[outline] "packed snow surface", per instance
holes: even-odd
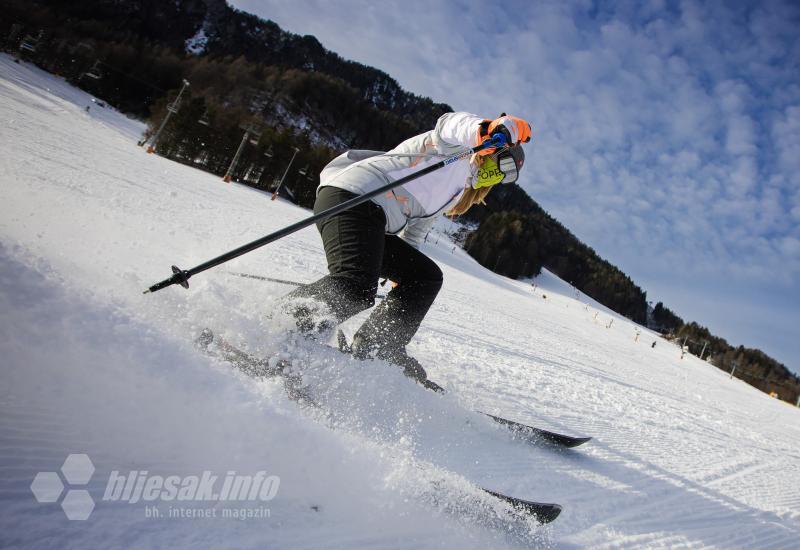
[[[800,410],[767,396],[671,344],[594,303],[546,271],[534,281],[514,281],[490,273],[451,243],[444,220],[423,247],[443,268],[446,284],[409,350],[449,392],[442,397],[423,390],[384,362],[357,362],[331,348],[292,339],[276,304],[292,286],[232,275],[239,272],[308,283],[327,272],[317,231],[311,227],[193,278],[188,291],[175,286],[146,296],[142,290],[170,275],[170,265],[187,268],[307,216],[308,212],[254,190],[147,153],[136,144],[144,125],[92,103],[92,97],[29,65],[0,56],[0,358],[0,546],[359,548],[651,547],[796,548],[800,539]],[[113,471],[161,476],[264,472],[281,480],[274,500],[243,505],[268,509],[268,517],[167,517],[172,508],[221,513],[230,503],[103,500]],[[319,406],[303,406],[289,399],[279,381],[254,381],[192,345],[202,327],[210,327],[233,342],[265,356],[279,352],[305,361],[300,369]],[[547,429],[595,437],[584,447],[565,450],[527,443],[473,411],[481,410]],[[69,454],[88,454],[95,468],[87,485],[65,469],[57,474],[67,487],[50,502],[38,502],[30,487],[39,472],[58,472]],[[477,487],[565,506],[561,517],[545,528],[522,518]],[[96,505],[86,520],[69,520],[65,512],[83,489]],[[351,335],[364,314],[342,327]]]

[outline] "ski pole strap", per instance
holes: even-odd
[[[496,134],[489,139],[477,146],[446,158],[436,163],[395,181],[341,203],[324,211],[288,226],[254,241],[239,247],[188,270],[183,270],[173,265],[172,269],[173,275],[166,279],[149,287],[143,294],[152,293],[172,285],[177,284],[188,289],[188,281],[190,277],[240,256],[339,213],[349,209],[411,181],[455,162],[469,158],[473,154],[485,149],[503,147],[507,145],[505,137],[500,134]]]

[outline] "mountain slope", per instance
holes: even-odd
[[[0,55],[0,113],[7,121],[0,175],[0,353],[6,362],[0,373],[0,530],[3,543],[44,545],[57,538],[71,545],[341,547],[529,547],[534,545],[792,547],[800,534],[800,412],[693,358],[679,359],[680,350],[631,322],[578,300],[555,277],[542,276],[538,288],[488,272],[438,232],[424,248],[444,269],[445,287],[410,350],[450,392],[443,399],[416,387],[385,363],[356,363],[334,352],[286,344],[287,321],[274,311],[287,286],[229,275],[229,270],[310,282],[326,270],[317,232],[310,228],[195,278],[188,292],[176,287],[143,297],[142,289],[168,275],[170,265],[190,266],[306,216],[307,212],[258,192],[150,154],[135,146],[135,123],[112,111],[83,109],[92,98],[39,70]],[[160,475],[263,470],[282,478],[268,521],[145,519],[145,504],[101,502],[86,522],[68,522],[57,504],[37,504],[28,489],[37,472],[58,470],[67,453],[89,453],[98,468],[88,491],[99,500],[110,470],[146,470]],[[287,400],[278,384],[250,382],[192,348],[192,336],[208,324],[259,354],[282,347],[315,357],[307,372],[323,403],[323,412],[304,411]],[[583,432],[596,437],[585,449],[563,452],[526,445],[474,413],[473,408],[548,428]],[[548,529],[514,523],[494,504],[475,495],[476,483],[518,496],[563,503],[565,512]],[[358,318],[343,327],[354,331]]]

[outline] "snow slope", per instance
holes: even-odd
[[[316,230],[305,230],[192,279],[189,291],[174,287],[143,297],[143,289],[167,276],[172,263],[187,268],[308,215],[304,210],[145,152],[135,144],[143,127],[108,109],[84,110],[91,97],[36,69],[0,55],[0,358],[0,546],[137,546],[473,548],[691,546],[793,548],[800,539],[800,410],[771,398],[690,355],[681,360],[678,348],[589,301],[547,272],[530,285],[488,273],[441,234],[424,248],[443,267],[446,285],[410,349],[449,392],[444,398],[422,390],[385,363],[356,363],[336,352],[285,339],[289,322],[274,310],[287,285],[231,276],[232,271],[311,282],[326,271]],[[266,520],[146,518],[146,505],[101,501],[110,471],[146,470],[157,475],[266,471],[282,480]],[[223,332],[227,338],[264,355],[278,349],[311,359],[304,373],[321,408],[303,409],[288,399],[278,382],[254,382],[193,348],[192,338],[206,325]],[[68,521],[58,503],[38,504],[29,488],[37,472],[56,471],[69,453],[88,453],[97,469],[87,487],[97,505],[87,521]],[[481,410],[546,428],[595,436],[586,447],[565,451],[520,442],[472,410]],[[475,488],[480,485],[528,499],[563,503],[563,516],[546,528],[526,521]],[[343,327],[351,334],[363,314]]]

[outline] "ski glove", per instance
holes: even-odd
[[[523,142],[526,143],[530,141],[531,137],[531,128],[528,122],[519,118],[507,115],[504,113],[498,118],[492,121],[488,127],[488,133],[491,137],[496,133],[500,132],[505,134],[510,144],[515,145]]]

